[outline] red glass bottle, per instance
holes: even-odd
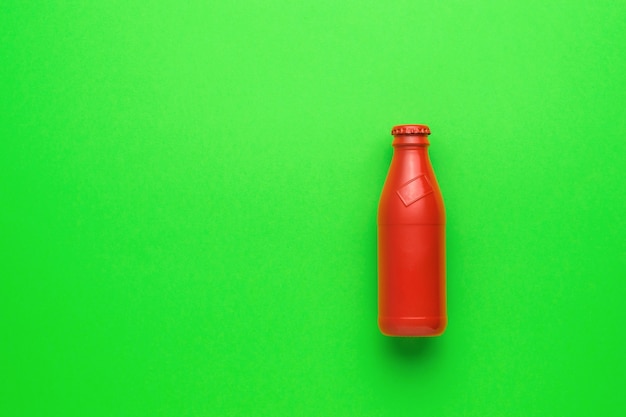
[[[394,153],[379,204],[378,219],[378,321],[381,332],[389,336],[436,336],[442,334],[447,324],[445,287],[445,215],[443,199],[428,155],[430,129],[425,125],[398,125],[392,129]]]

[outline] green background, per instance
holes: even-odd
[[[221,416],[287,415],[310,416],[435,416],[624,415],[626,368],[625,308],[626,3],[622,1],[349,1],[252,1],[211,2],[189,1],[21,2],[4,0],[0,8],[0,215],[1,251],[0,414],[4,416]],[[430,155],[447,205],[449,327],[441,338],[392,340],[377,330],[376,283],[376,207],[392,153],[390,128],[397,123],[427,123],[432,128]]]

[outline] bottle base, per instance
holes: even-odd
[[[425,337],[438,336],[442,334],[446,327],[447,321],[446,317],[435,316],[429,317],[379,317],[379,327],[381,332],[386,336],[409,337]]]

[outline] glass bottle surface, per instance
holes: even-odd
[[[424,125],[399,125],[392,128],[394,154],[379,203],[378,219],[378,321],[381,333],[391,336],[436,336],[442,334],[447,324],[445,287],[445,213],[443,199],[428,154],[430,129]]]

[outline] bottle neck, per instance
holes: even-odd
[[[428,148],[429,144],[425,135],[422,135],[416,140],[405,141],[406,136],[396,136],[393,143],[394,151],[394,155],[392,159],[392,166],[394,171],[398,168],[402,172],[401,181],[403,182],[422,174],[432,174],[432,168],[429,161]]]
[[[425,148],[429,146],[428,136],[424,134],[417,135],[395,135],[392,144],[396,149],[400,147],[423,147]]]
[[[427,145],[395,145],[394,148],[394,155],[393,159],[400,163],[406,160],[410,160],[421,161],[425,162],[429,160],[428,149]]]
[[[397,158],[417,158],[421,159],[424,158],[428,159],[428,144],[393,144],[394,152],[394,156]]]

